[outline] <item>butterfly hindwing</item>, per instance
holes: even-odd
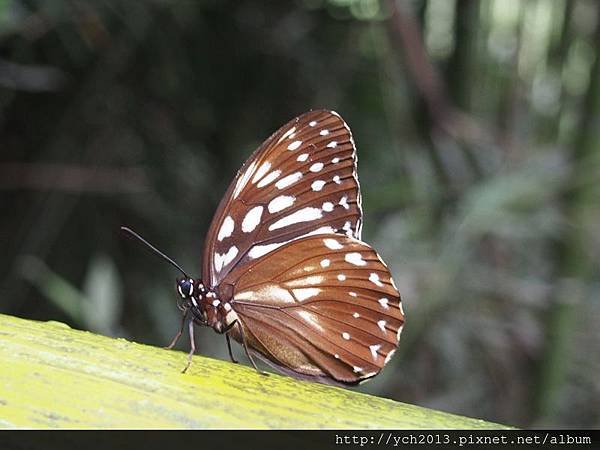
[[[332,379],[343,384],[353,384],[376,375],[387,362],[396,349],[404,320],[400,297],[388,269],[373,249],[363,242],[341,234],[324,234],[301,238],[276,249],[269,256],[252,262],[243,270],[233,269],[223,282],[227,285],[235,283],[231,304],[256,352],[281,370],[320,380]]]
[[[231,184],[216,213],[207,236],[203,262],[203,279],[213,287],[218,285],[233,268],[240,268],[265,255],[288,242],[310,234],[342,233],[359,239],[362,217],[360,192],[356,172],[356,153],[350,129],[337,113],[324,110],[316,110],[304,114],[292,120],[275,132],[245,163]]]

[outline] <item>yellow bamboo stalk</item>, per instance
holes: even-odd
[[[504,428],[496,424],[418,407],[339,388],[301,381],[273,374],[265,378],[246,366],[196,356],[186,375],[180,372],[186,360],[185,354],[72,329],[59,322],[36,322],[0,314],[0,427],[13,428],[292,428],[312,429],[321,428],[389,429],[420,428]]]

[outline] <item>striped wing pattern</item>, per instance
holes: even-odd
[[[238,316],[251,348],[265,360],[284,372],[335,384],[355,384],[376,375],[390,359],[397,347],[404,320],[400,297],[388,269],[374,250],[365,243],[342,234],[322,234],[305,237],[288,243],[269,254],[268,258],[258,258],[243,269],[236,268],[224,279],[224,285],[235,285],[231,304]],[[239,332],[235,331],[231,335],[239,341]]]
[[[218,286],[233,268],[239,269],[265,256],[287,243],[304,236],[318,234],[342,233],[355,238],[360,238],[362,216],[360,191],[356,171],[356,155],[354,143],[349,127],[336,112],[315,109],[292,120],[275,132],[245,163],[230,186],[219,207],[207,235],[203,263],[203,279],[212,287]]]

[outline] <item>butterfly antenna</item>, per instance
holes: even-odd
[[[159,250],[145,239],[139,235],[139,234],[127,227],[121,226],[120,229],[125,232],[138,239],[148,247],[156,254],[164,259],[181,272],[186,278],[190,278],[186,273],[175,261]]]

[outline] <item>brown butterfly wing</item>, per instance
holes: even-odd
[[[206,239],[203,262],[203,280],[211,287],[217,286],[234,267],[238,268],[250,263],[290,241],[310,234],[343,233],[359,239],[362,217],[360,192],[356,172],[356,153],[350,129],[337,113],[324,110],[316,110],[304,114],[290,121],[269,137],[241,168],[225,195],[215,215]]]
[[[355,384],[376,375],[389,360],[397,347],[404,320],[400,298],[388,269],[373,249],[359,240],[338,234],[325,234],[301,238],[276,249],[266,258],[257,259],[243,268],[234,268],[223,281],[223,286],[231,286],[233,293],[231,304],[241,323],[252,348],[272,365],[286,372],[323,381],[334,380],[342,384]],[[232,335],[239,341],[241,336],[237,332]]]

